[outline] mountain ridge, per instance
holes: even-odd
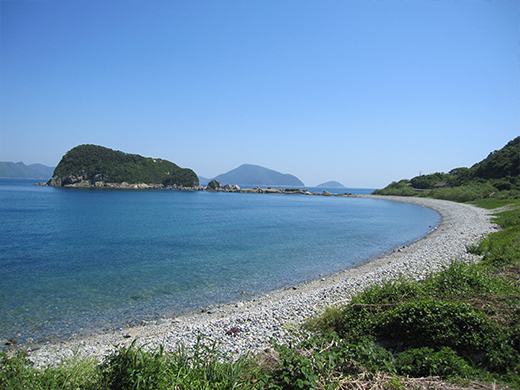
[[[27,165],[20,161],[16,163],[12,162],[0,162],[0,178],[27,179],[49,179],[52,175],[55,168],[51,167],[41,164],[33,164]]]

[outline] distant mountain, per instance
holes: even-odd
[[[34,164],[26,165],[22,162],[15,163],[11,162],[0,162],[0,177],[5,178],[14,178],[37,179],[43,179],[47,180],[52,176],[54,169],[53,167],[49,167],[41,164]]]
[[[256,185],[295,186],[299,186],[303,187],[305,185],[298,178],[290,174],[283,174],[279,172],[256,165],[244,164],[226,173],[216,176],[214,179],[218,181],[222,184]]]
[[[317,187],[321,187],[338,188],[345,188],[345,186],[340,183],[336,181],[330,181],[323,183],[317,186]]]
[[[95,145],[80,145],[67,152],[62,158],[55,170],[49,185],[58,187],[66,185],[91,185],[102,186],[108,183],[149,184],[166,185],[181,185],[187,187],[195,186],[199,184],[197,175],[191,169],[182,168],[167,160],[143,157],[139,155],[126,153]]]

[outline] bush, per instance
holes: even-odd
[[[379,345],[373,342],[366,342],[353,345],[351,345],[347,351],[346,357],[355,362],[370,372],[376,372],[380,371],[391,372],[395,372],[395,360],[391,352]]]
[[[399,303],[424,296],[423,286],[415,281],[409,280],[404,277],[401,277],[395,280],[392,280],[369,286],[358,295],[352,299],[352,304],[377,304],[381,305],[395,303]]]
[[[263,385],[268,388],[285,389],[314,389],[319,379],[313,360],[308,356],[304,356],[298,351],[285,345],[279,345],[275,347],[278,353],[281,364],[279,368],[261,378]]]
[[[453,350],[447,347],[442,347],[437,353],[433,348],[424,347],[422,348],[409,350],[398,354],[396,360],[396,366],[397,372],[401,375],[406,375],[414,377],[438,376],[442,378],[459,377],[473,377],[475,372],[465,360],[457,355]]]
[[[398,350],[405,350],[411,348],[449,346],[463,356],[475,356],[480,354],[490,347],[493,338],[497,336],[496,326],[484,315],[475,311],[470,305],[464,303],[446,302],[430,300],[424,300],[405,303],[388,311],[381,318],[376,327],[376,333],[379,339],[388,347]]]

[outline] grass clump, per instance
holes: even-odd
[[[474,369],[464,359],[459,356],[449,347],[442,347],[437,352],[434,348],[424,347],[406,351],[398,354],[396,358],[396,366],[397,372],[401,375],[420,377],[429,377],[436,376],[444,378],[467,377],[475,377]]]
[[[128,347],[122,346],[106,357],[100,364],[96,360],[77,357],[52,366],[37,369],[24,353],[20,353],[10,356],[4,353],[0,354],[0,389],[4,390],[32,389],[39,390],[69,389],[73,390],[82,389],[91,390],[143,390],[170,389],[174,390],[201,389],[231,389],[242,388],[250,381],[246,368],[249,361],[245,355],[235,360],[218,351],[216,343],[208,346],[203,343],[204,339],[200,338],[193,349],[180,348],[167,354],[162,346],[152,349],[138,345],[134,342]]]
[[[203,340],[200,336],[192,351],[180,346],[174,353],[165,353],[162,346],[155,350],[149,350],[144,346],[137,346],[134,342],[128,347],[121,347],[106,358],[100,367],[100,371],[102,388],[111,390],[172,389],[234,389],[242,385],[245,366],[247,362],[245,355],[235,361],[219,351],[215,343],[209,346],[203,344]]]
[[[5,353],[0,353],[0,389],[5,390],[33,389],[38,390],[47,390],[62,389],[66,390],[87,389],[98,389],[99,377],[95,361],[91,359],[76,356],[65,360],[56,366],[51,366],[41,369],[36,368],[33,363],[24,352],[19,352],[11,356]]]

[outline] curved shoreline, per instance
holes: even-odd
[[[437,271],[455,259],[475,260],[479,258],[467,253],[465,246],[478,243],[483,236],[497,229],[490,221],[490,211],[469,205],[434,199],[387,196],[357,195],[361,197],[408,202],[433,209],[442,216],[438,226],[418,241],[372,259],[357,267],[345,270],[325,278],[306,282],[288,289],[267,294],[245,301],[209,308],[205,312],[192,314],[170,319],[163,319],[141,326],[123,329],[55,344],[47,344],[29,352],[32,360],[38,365],[45,365],[76,354],[94,356],[100,359],[112,351],[116,345],[128,345],[135,340],[152,348],[162,344],[167,351],[182,345],[189,347],[195,344],[199,335],[203,333],[205,343],[217,342],[220,350],[231,353],[259,352],[269,347],[271,338],[280,343],[288,343],[295,340],[290,330],[327,306],[346,301],[353,295],[369,285],[405,274],[416,279],[422,279],[429,273]],[[233,328],[240,330],[231,335],[225,334]]]

